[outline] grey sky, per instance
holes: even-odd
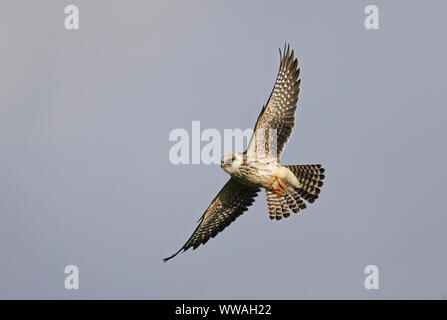
[[[444,201],[447,154],[445,148],[446,90],[445,2],[437,1],[271,1],[262,4],[258,1],[72,1],[2,1],[0,8],[0,88],[0,298],[191,298],[311,299],[316,298],[440,298],[447,293],[446,216]],[[195,251],[189,251],[164,264],[160,261],[182,246],[196,226],[196,222],[229,176],[216,165],[172,165],[169,161],[169,132],[175,128],[190,129],[192,120],[200,120],[202,128],[251,128],[271,91],[279,63],[278,47],[289,41],[300,61],[302,82],[296,129],[284,153],[282,163],[322,163],[328,171],[320,199],[299,215],[278,223],[269,221],[263,193],[258,197],[253,207],[217,237]],[[380,30],[368,32],[363,25],[365,5],[376,4],[380,11]],[[68,3],[80,6],[80,30],[64,30],[64,8]],[[363,268],[372,263],[380,268],[380,290],[365,290]],[[71,263],[80,269],[80,290],[64,289],[64,268]]]

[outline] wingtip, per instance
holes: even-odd
[[[287,54],[289,50],[289,43],[286,41],[285,40],[283,50],[281,50],[281,47],[277,47],[279,48],[280,56],[283,57],[287,56]]]
[[[182,252],[183,248],[182,248],[172,255],[166,258],[163,258],[162,261],[164,263],[168,261],[176,256],[180,253]]]
[[[175,254],[169,257],[165,258],[162,259],[163,264],[164,263],[165,263],[171,259],[175,257]]]
[[[291,57],[291,60],[295,60],[293,59],[294,55],[294,49],[290,49],[290,43],[289,43],[286,41],[285,40],[283,49],[282,51],[280,46],[279,48],[280,58],[282,60],[287,57]]]

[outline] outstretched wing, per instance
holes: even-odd
[[[259,114],[252,138],[247,149],[248,156],[254,156],[261,151],[268,155],[275,151],[278,161],[295,125],[295,113],[297,106],[301,80],[299,78],[300,70],[298,67],[298,61],[294,56],[294,51],[290,51],[290,45],[284,46],[284,55],[280,50],[280,66],[275,84],[268,101]],[[268,129],[276,129],[276,141],[272,141],[274,134]],[[276,142],[276,149],[271,143]]]
[[[182,248],[170,257],[163,259],[164,262],[174,257],[182,251],[186,251],[190,248],[196,249],[201,244],[205,244],[210,238],[214,238],[217,234],[223,230],[229,225],[249,207],[254,201],[254,199],[259,191],[258,188],[245,185],[239,182],[235,178],[231,178],[225,185],[214,199],[199,221],[200,223],[190,238]]]

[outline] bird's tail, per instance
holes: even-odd
[[[270,190],[266,190],[266,196],[269,215],[270,219],[282,220],[282,217],[287,218],[290,216],[290,211],[297,213],[301,210],[305,209],[306,205],[303,199],[312,204],[317,199],[323,184],[324,174],[324,168],[318,164],[316,165],[283,165],[291,170],[298,180],[301,186],[298,188],[293,188],[289,186],[288,192],[284,192],[284,196],[280,196]]]
[[[320,189],[323,185],[323,181],[325,177],[324,173],[325,169],[319,164],[312,165],[283,165],[291,170],[297,178],[302,187],[296,188],[295,191],[303,198],[310,203],[312,203],[317,199],[320,192]]]

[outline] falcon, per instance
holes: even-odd
[[[280,165],[280,157],[292,133],[295,123],[295,112],[297,108],[300,85],[298,61],[294,56],[294,50],[290,50],[290,45],[286,44],[282,53],[280,48],[280,65],[274,87],[266,104],[262,109],[258,117],[253,134],[246,151],[242,153],[232,153],[223,157],[221,161],[221,166],[231,177],[217,195],[199,220],[199,224],[187,242],[177,252],[162,260],[165,262],[190,248],[195,249],[217,235],[229,225],[251,205],[261,189],[265,190],[268,211],[270,220],[279,220],[290,217],[290,212],[298,213],[306,207],[306,202],[312,203],[318,198],[324,177],[324,169],[320,164],[300,165]]]

